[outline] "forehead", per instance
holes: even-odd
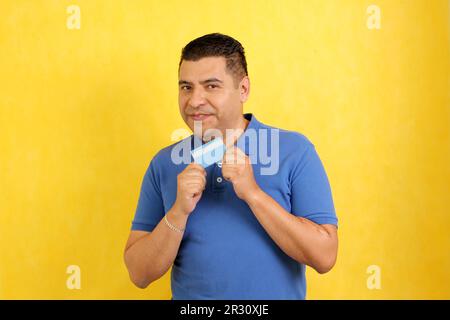
[[[207,57],[194,61],[183,60],[180,66],[179,79],[191,81],[197,80],[201,80],[213,77],[220,79],[224,79],[226,76],[226,59],[223,57]]]

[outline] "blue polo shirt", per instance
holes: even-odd
[[[283,252],[272,239],[260,224],[247,204],[236,196],[231,183],[222,178],[220,162],[206,168],[207,174],[206,188],[194,211],[190,214],[179,250],[171,270],[171,286],[173,299],[304,299],[306,292],[305,265],[299,263]],[[312,143],[303,134],[271,127],[260,122],[251,114],[245,114],[246,119],[250,121],[244,133],[239,137],[237,144],[251,159],[256,181],[261,188],[291,214],[308,219],[318,224],[338,224],[334,207],[330,185],[322,163]],[[143,179],[139,199],[132,226],[132,230],[152,231],[174,204],[177,190],[177,176],[188,164],[173,160],[173,150],[183,144],[191,149],[195,146],[196,135],[191,136],[160,150],[151,161]],[[258,142],[256,151],[249,145],[256,135]],[[278,130],[278,141],[269,133],[273,128]],[[254,153],[274,156],[271,161],[269,156],[258,158]],[[278,153],[278,165],[275,159]],[[278,150],[271,147],[278,145]]]

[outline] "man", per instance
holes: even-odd
[[[303,134],[279,129],[277,139],[259,139],[258,152],[264,149],[263,141],[276,151],[278,162],[275,172],[263,172],[264,163],[252,160],[247,149],[249,133],[259,133],[277,129],[259,122],[253,114],[243,114],[243,104],[248,99],[250,87],[244,50],[238,41],[228,36],[216,33],[203,36],[192,41],[183,49],[179,67],[179,106],[181,115],[194,134],[188,138],[163,149],[152,159],[143,179],[140,196],[124,257],[132,282],[141,289],[163,276],[172,266],[171,281],[173,299],[304,299],[306,293],[305,264],[322,273],[328,272],[335,264],[337,253],[337,221],[330,186],[323,166],[313,144]],[[206,132],[212,128],[223,134],[226,150],[223,160],[206,167],[193,163],[180,163],[174,160],[174,149],[186,142],[194,149],[194,142],[206,143],[208,139]],[[229,137],[225,134],[229,128],[243,134]],[[201,124],[201,132],[195,132],[195,124]]]

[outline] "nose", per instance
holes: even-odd
[[[204,105],[206,101],[205,100],[204,91],[200,88],[198,89],[193,89],[193,90],[188,102],[189,106],[193,108],[198,108]]]

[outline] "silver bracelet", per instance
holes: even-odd
[[[182,233],[185,229],[186,228],[180,229],[174,226],[170,223],[169,222],[167,219],[166,215],[164,215],[164,220],[167,226],[171,229],[179,233]]]

